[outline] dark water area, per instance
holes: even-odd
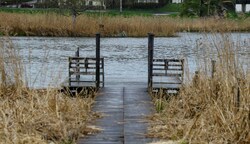
[[[85,57],[95,57],[95,38],[77,38],[31,37],[11,37],[13,44],[14,42],[15,47],[19,49],[25,68],[25,72],[26,78],[25,78],[31,87],[46,87],[50,86],[52,87],[59,86],[61,82],[67,78],[68,74],[68,56],[74,56],[75,52],[78,47],[80,48],[80,56]],[[147,63],[148,53],[147,48],[148,38],[101,38],[101,56],[105,58],[105,82],[107,83],[115,81],[128,82],[147,82],[147,69],[148,71]],[[217,50],[213,43],[217,42],[217,45],[223,45],[223,40],[221,35],[217,34],[185,33],[180,33],[178,37],[164,38],[166,37],[155,38],[154,45],[154,58],[184,58],[186,62],[186,66],[190,74],[197,70],[202,60],[207,59],[214,59]],[[250,70],[250,33],[234,33],[226,35],[232,40],[237,47],[237,50],[240,61],[246,71]]]

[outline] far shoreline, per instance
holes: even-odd
[[[234,19],[217,19],[213,17],[207,18],[184,18],[160,17],[156,17],[134,16],[129,17],[117,16],[104,16],[100,17],[85,15],[83,14],[78,16],[74,22],[71,17],[65,16],[58,14],[28,14],[12,13],[0,12],[0,35],[15,36],[28,36],[51,37],[94,37],[97,32],[101,33],[102,37],[106,37],[110,38],[113,37],[117,38],[120,37],[122,38],[127,37],[147,37],[148,32],[154,33],[155,37],[178,37],[178,33],[183,32],[211,33],[226,33],[243,32],[250,33],[250,17],[243,19],[236,20]]]

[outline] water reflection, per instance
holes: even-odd
[[[52,86],[60,84],[67,76],[68,64],[68,56],[73,56],[77,48],[80,47],[80,55],[86,57],[95,57],[95,38],[58,38],[36,37],[13,37],[12,39],[14,44],[20,49],[20,53],[25,64],[27,78],[31,86],[40,87],[47,87],[49,83]],[[101,38],[101,56],[105,58],[105,66],[106,82],[118,81],[140,81],[147,82],[147,38]],[[180,37],[164,38],[155,38],[155,45],[154,58],[185,58],[188,64],[189,70],[191,73],[195,71],[197,67],[197,59],[203,54],[209,55],[210,58],[213,58],[213,53],[217,52],[215,47],[209,45],[216,39],[216,36],[211,34],[187,33],[179,33]],[[250,55],[250,33],[233,33],[232,37],[240,47],[238,51],[240,55],[242,63],[246,69],[249,69]],[[206,54],[209,50],[210,54]]]

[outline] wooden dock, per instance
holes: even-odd
[[[74,57],[69,57],[69,75],[68,79],[62,85],[63,88],[62,91],[66,91],[73,95],[74,95],[80,92],[84,89],[88,89],[97,91],[100,87],[104,87],[104,58],[100,58],[100,35],[99,32],[96,36],[96,58],[84,57],[80,57],[80,52],[78,47]],[[184,69],[184,59],[164,59],[154,58],[154,34],[149,33],[148,38],[148,82],[147,87],[150,92],[158,92],[162,90],[167,94],[178,94],[183,81]]]
[[[68,59],[69,61],[68,78],[62,85],[62,87],[61,91],[64,92],[70,93],[71,95],[75,95],[82,92],[83,90],[87,90],[87,93],[91,92],[96,91],[101,87],[104,87],[104,58],[100,58],[100,33],[96,33],[96,57],[92,58],[88,57],[80,57],[80,51],[78,47],[74,57],[69,57]]]
[[[100,34],[96,34],[96,58],[79,57],[79,48],[74,57],[69,57],[69,78],[63,85],[63,89],[67,90],[72,94],[76,94],[83,89],[93,89],[98,92],[95,104],[93,110],[105,114],[103,118],[96,120],[93,124],[103,129],[100,133],[82,138],[77,142],[80,144],[143,144],[154,141],[146,136],[148,125],[146,117],[154,112],[154,108],[153,103],[149,94],[154,90],[164,90],[168,93],[173,90],[178,92],[181,86],[183,79],[184,63],[184,59],[154,59],[153,54],[154,35],[149,33],[148,54],[149,52],[148,61],[148,82],[123,82],[119,78],[111,84],[111,83],[104,85],[104,58],[100,58]]]
[[[184,72],[184,59],[164,59],[154,58],[154,34],[149,33],[148,36],[148,89],[152,92],[160,92],[161,90],[168,95],[174,94],[178,94],[179,91],[183,82]]]
[[[153,141],[153,139],[147,138],[146,135],[148,125],[146,117],[154,112],[154,107],[151,98],[148,94],[147,89],[147,83],[136,83],[122,84],[116,83],[118,84],[111,85],[101,89],[100,90],[96,99],[93,110],[103,113],[105,115],[103,118],[96,120],[93,124],[103,129],[100,133],[82,138],[78,142],[78,144],[139,144],[143,144],[148,143]]]

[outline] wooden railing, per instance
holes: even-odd
[[[154,59],[154,34],[150,33],[148,35],[148,85],[149,91],[157,91],[161,90],[165,91],[170,94],[173,90],[175,92],[173,93],[178,93],[183,82],[184,70],[184,59]]]
[[[153,59],[153,76],[163,76],[176,77],[183,81],[184,69],[184,59]]]
[[[72,87],[78,87],[76,86],[83,87],[104,87],[104,58],[100,58],[99,67],[98,67],[96,65],[96,58],[77,57],[69,57],[69,86]],[[99,68],[99,75],[96,74],[98,68]]]
[[[182,59],[153,59],[152,76],[152,88],[155,89],[175,90],[179,90],[181,85],[183,81],[184,71],[184,60]]]

